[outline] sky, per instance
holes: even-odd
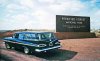
[[[89,16],[90,18],[91,25],[91,29],[100,29],[100,0],[0,0],[0,30],[7,30],[22,29],[51,29],[51,30],[56,28],[56,15],[65,15],[80,16]]]

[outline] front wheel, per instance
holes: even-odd
[[[24,52],[25,54],[29,54],[30,52],[30,51],[28,47],[24,47]]]
[[[11,49],[13,47],[7,43],[5,43],[5,45],[7,49]]]

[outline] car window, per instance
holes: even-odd
[[[19,39],[23,40],[23,34],[19,34]]]
[[[46,39],[51,38],[55,38],[54,34],[52,33],[40,33],[39,35],[38,33],[39,39]]]
[[[20,35],[16,33],[14,36],[16,37],[14,38],[18,38],[19,36]]]
[[[24,34],[24,40],[31,40],[36,39],[36,34],[32,33],[28,34]]]

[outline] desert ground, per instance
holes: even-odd
[[[38,53],[34,52],[30,54],[24,54],[23,51],[11,49],[6,49],[4,43],[3,45],[3,41],[1,38],[0,43],[0,58],[1,56],[0,60],[3,61],[100,61],[100,38],[85,38],[83,39],[70,39],[58,40],[61,42],[61,46],[62,46],[60,49],[51,51],[46,53],[47,52],[42,53]]]

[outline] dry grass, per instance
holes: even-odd
[[[100,37],[100,33],[95,33],[97,37]]]

